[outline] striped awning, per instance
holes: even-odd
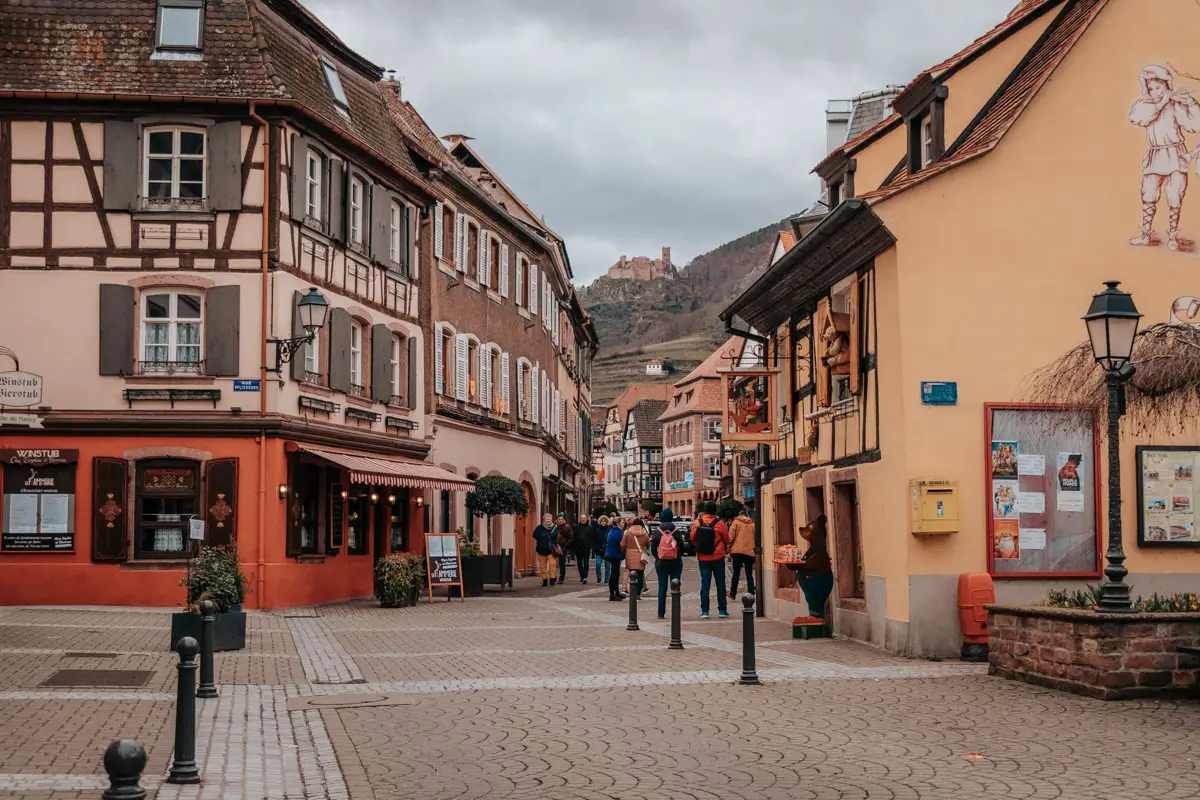
[[[474,489],[474,481],[427,463],[309,446],[300,446],[301,451],[345,468],[350,472],[351,482],[376,485],[452,491],[468,491]]]

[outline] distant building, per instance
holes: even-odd
[[[675,270],[671,262],[670,247],[662,247],[662,259],[654,260],[647,257],[640,256],[629,259],[624,255],[613,265],[609,269],[607,275],[611,278],[619,278],[646,281],[670,276],[675,274]]]
[[[664,373],[663,363],[659,360],[651,360],[646,366],[645,371],[647,376],[660,376]]]

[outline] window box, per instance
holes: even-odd
[[[350,390],[349,394],[354,397],[363,398],[365,397],[365,389],[364,385],[352,383],[350,386]]]

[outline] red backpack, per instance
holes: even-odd
[[[673,530],[669,531],[661,531],[660,539],[657,550],[657,558],[661,560],[673,560],[679,558],[679,550],[677,541]]]

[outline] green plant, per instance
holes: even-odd
[[[660,513],[662,509],[661,505],[653,501],[647,501],[643,506],[645,513],[649,517],[653,517]]]
[[[201,599],[212,599],[222,612],[228,611],[230,606],[243,603],[248,592],[249,578],[242,570],[237,556],[236,541],[226,546],[206,546],[202,548],[199,556],[190,564],[186,575],[180,581],[179,585],[187,589],[187,600],[186,605],[190,608],[197,605]]]
[[[468,511],[475,516],[487,518],[487,530],[491,529],[491,517],[512,514],[524,515],[529,512],[528,500],[520,484],[507,477],[494,475],[478,478],[475,482],[475,488],[467,494],[466,503]],[[475,552],[470,555],[479,555],[479,544],[474,543]],[[460,528],[460,541],[464,540]],[[463,557],[469,554],[462,552]]]
[[[1196,594],[1189,593],[1183,594],[1179,593],[1168,595],[1160,595],[1156,592],[1148,598],[1139,597],[1134,605],[1135,611],[1151,613],[1169,613],[1200,612],[1200,601]]]
[[[459,541],[459,553],[462,558],[481,556],[481,548],[479,542],[466,533],[463,527],[459,527],[455,530]]]
[[[731,497],[725,497],[718,503],[717,512],[718,517],[726,521],[732,520],[738,517],[746,508],[744,504]]]
[[[1049,590],[1045,596],[1035,603],[1035,605],[1057,608],[1091,609],[1099,605],[1100,595],[1100,590],[1099,586],[1089,584],[1085,589]]]
[[[375,595],[383,608],[403,607],[415,604],[417,591],[424,579],[425,571],[425,560],[422,555],[402,552],[387,555],[375,564]]]

